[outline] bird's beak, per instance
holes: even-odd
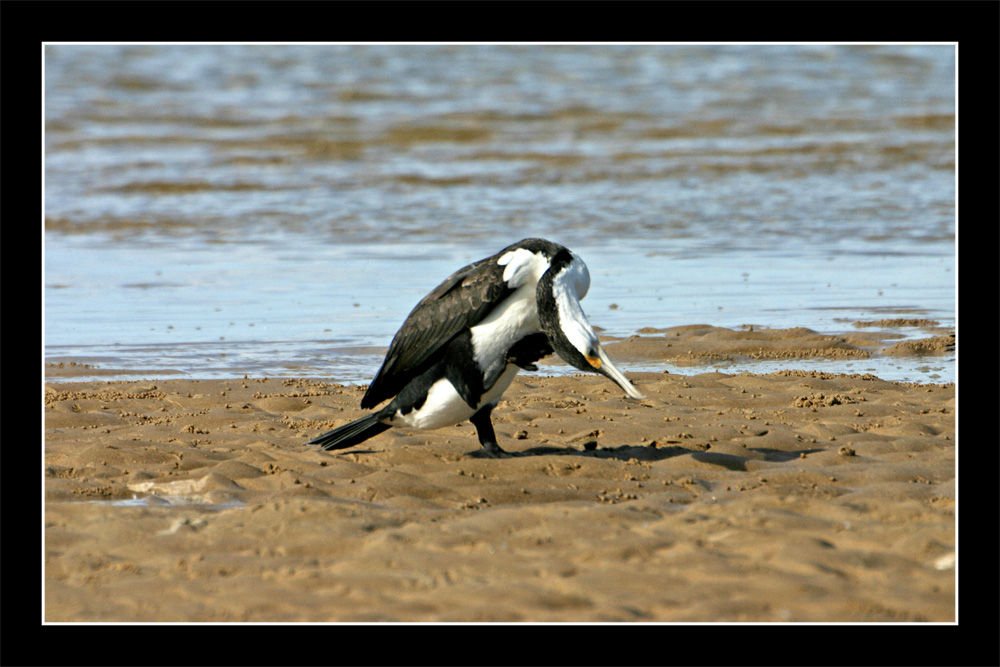
[[[613,363],[602,348],[598,346],[596,351],[597,357],[588,355],[585,358],[595,371],[606,376],[616,383],[629,397],[636,399],[642,399],[646,397],[637,390],[625,376]]]

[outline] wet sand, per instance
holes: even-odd
[[[521,621],[528,622],[815,621],[955,621],[955,385],[889,383],[875,377],[796,370],[795,358],[868,352],[863,325],[854,339],[833,339],[801,329],[762,333],[695,326],[647,333],[606,346],[613,359],[658,359],[739,354],[788,359],[788,370],[772,374],[676,373],[628,373],[648,399],[631,402],[605,377],[520,375],[493,415],[500,446],[522,456],[501,460],[478,459],[475,429],[468,423],[432,432],[390,431],[343,453],[320,452],[301,444],[320,432],[360,416],[362,388],[306,379],[165,380],[48,383],[45,395],[45,621]],[[892,354],[939,354],[950,347],[948,334],[937,334]],[[57,374],[88,373],[94,369],[64,365]]]

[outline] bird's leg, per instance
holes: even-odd
[[[538,368],[534,363],[554,352],[546,334],[542,332],[535,332],[522,338],[509,349],[506,356],[507,363],[512,363],[526,370],[534,371]]]
[[[491,420],[491,413],[494,405],[486,405],[472,416],[470,420],[476,427],[480,443],[483,448],[482,455],[489,458],[504,458],[512,456],[497,445],[494,429]]]

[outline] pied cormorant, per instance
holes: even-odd
[[[328,450],[351,447],[394,426],[432,430],[469,420],[476,426],[483,456],[500,457],[508,455],[497,443],[490,414],[520,369],[537,370],[534,362],[554,352],[575,368],[608,376],[632,398],[644,398],[608,358],[579,303],[591,286],[589,272],[583,260],[563,246],[543,239],[525,239],[455,272],[417,304],[394,337],[384,361],[361,401],[361,408],[371,408],[388,399],[393,399],[378,411],[323,434],[306,443]]]

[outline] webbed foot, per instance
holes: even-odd
[[[517,455],[504,450],[494,442],[483,443],[482,449],[472,453],[470,455],[479,458],[491,458],[495,459],[510,458]]]

